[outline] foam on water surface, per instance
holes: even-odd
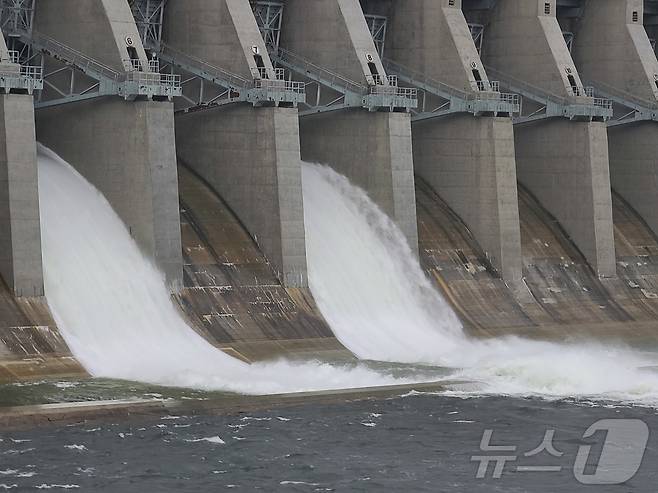
[[[361,366],[341,367],[324,363],[294,363],[282,361],[249,365],[231,357],[214,347],[188,326],[173,304],[162,275],[142,254],[123,223],[103,196],[69,165],[45,147],[39,145],[38,154],[39,191],[45,288],[48,302],[61,333],[76,357],[93,376],[141,381],[156,384],[260,394],[386,385],[409,382]]]
[[[635,351],[620,345],[605,345],[594,342],[567,344],[534,341],[511,337],[488,340],[477,340],[466,336],[457,318],[439,293],[425,276],[398,228],[363,192],[328,167],[304,163],[303,180],[309,283],[320,310],[341,342],[361,358],[377,360],[437,365],[453,368],[452,377],[477,382],[478,392],[558,398],[577,395],[658,405],[658,372],[645,368],[656,364],[656,354]]]

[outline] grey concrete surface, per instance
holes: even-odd
[[[552,119],[543,123],[518,126],[514,128],[518,178],[550,213],[555,217],[600,277],[613,277],[616,272],[609,169],[606,125],[600,122],[584,123],[574,123],[564,119]]]
[[[219,111],[206,111],[187,114],[176,117],[176,130],[179,155],[185,163],[211,185],[230,206],[260,246],[284,285],[291,287],[306,287],[307,281],[298,117],[296,108],[255,108],[245,105],[235,105]]]
[[[655,103],[658,93],[658,62],[642,22],[644,6],[642,0],[599,0],[594,4],[590,4],[585,11],[573,48],[574,58],[583,76],[595,85],[600,82],[636,97]],[[611,183],[613,188],[642,216],[654,233],[658,233],[658,169],[655,162],[658,151],[658,122],[643,122],[635,124],[608,128]],[[638,21],[633,21],[633,12],[638,12]]]
[[[465,114],[439,121],[414,124],[412,128],[413,134],[414,165],[417,174],[427,181],[468,226],[494,266],[505,281],[519,281],[522,277],[522,262],[518,204],[514,137],[511,118],[478,118]]]
[[[658,75],[658,61],[642,22],[644,9],[642,0],[599,0],[589,3],[578,25],[578,31],[573,43],[572,54],[582,78],[593,83],[601,82],[618,90],[626,92],[640,98],[655,102],[658,95],[658,86],[656,82]],[[638,12],[638,21],[633,21],[633,12]]]
[[[413,162],[409,115],[402,113],[369,113],[358,109],[322,114],[304,118],[300,121],[301,155],[303,160],[328,164],[339,173],[349,178],[351,182],[364,189],[373,201],[392,218],[401,229],[408,241],[412,251],[417,252],[417,233]]]
[[[144,253],[152,257],[164,273],[171,288],[177,291],[182,285],[182,260],[176,160],[174,133],[173,104],[169,103],[143,101],[127,102],[119,98],[108,97],[91,101],[65,105],[39,110],[36,116],[38,139],[71,164],[103,194],[124,222]]]
[[[640,215],[655,234],[658,232],[658,123],[650,121],[608,128],[610,163],[610,174],[612,186]]]
[[[11,94],[0,96],[0,274],[15,296],[31,297],[44,295],[41,246],[34,113],[32,96]]]
[[[607,138],[604,124],[554,119],[515,127],[515,140],[518,177],[540,201],[543,206],[557,218],[599,276],[614,276],[615,264]],[[555,0],[546,1],[528,0],[500,0],[496,4],[490,23],[485,31],[483,62],[500,71],[556,95],[576,100],[571,87],[570,75],[578,88],[583,86],[557,21]]]

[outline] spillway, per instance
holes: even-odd
[[[225,354],[210,344],[187,325],[171,301],[164,277],[143,255],[127,229],[104,197],[71,167],[50,150],[40,145],[38,155],[39,193],[46,296],[56,322],[72,351],[92,376],[142,381],[157,384],[262,394],[297,391],[384,385],[408,381],[379,373],[359,366],[349,368],[319,363],[290,363],[283,361],[248,365]]]
[[[410,363],[422,363],[452,368],[452,376],[479,383],[477,392],[554,397],[578,396],[629,401],[658,405],[658,374],[655,369],[658,353],[637,351],[620,344],[606,345],[590,342],[548,343],[512,337],[483,340],[468,337],[448,305],[425,277],[400,231],[363,191],[329,168],[320,165],[304,163],[303,179],[309,284],[322,313],[341,342],[361,358]]]

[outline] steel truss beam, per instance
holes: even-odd
[[[277,50],[279,46],[282,19],[283,15],[283,3],[278,1],[271,1],[259,0],[257,1],[252,1],[251,4],[258,26],[264,41],[269,50]]]
[[[457,113],[470,113],[477,116],[485,115],[510,116],[521,113],[521,101],[519,95],[499,93],[497,82],[493,81],[482,81],[478,83],[474,83],[473,92],[463,91],[433,79],[420,72],[412,70],[388,59],[383,59],[384,66],[388,73],[395,74],[401,80],[419,89],[423,95],[421,107],[414,111],[413,121],[417,121],[442,117]],[[427,99],[427,94],[440,99],[440,104],[432,109],[427,108],[425,103]]]
[[[183,98],[186,102],[179,111],[191,111],[241,102],[247,102],[257,106],[295,106],[306,101],[306,97],[303,83],[286,80],[283,69],[275,70],[275,79],[270,79],[265,69],[255,71],[250,79],[241,76],[211,65],[204,61],[187,54],[178,51],[161,42],[159,55],[161,59],[166,62],[169,69],[182,75],[183,79],[182,84],[185,89],[183,93]]]
[[[104,65],[78,51],[55,40],[33,31],[31,35],[24,33],[20,35],[20,41],[31,49],[25,51],[32,53],[30,60],[39,60],[40,67],[47,65],[52,66],[44,76],[43,81],[45,90],[40,93],[35,106],[38,108],[52,106],[105,96],[120,96],[127,100],[134,100],[139,98],[154,99],[166,98],[170,100],[181,93],[180,77],[158,73],[158,60],[151,61],[147,70],[140,66],[138,59],[131,61],[134,70],[122,73]]]
[[[163,25],[164,11],[166,0],[129,0],[132,12],[142,41],[145,48],[149,49],[158,50],[162,39],[162,29]]]
[[[22,32],[31,33],[34,15],[35,0],[0,0],[0,28],[5,35],[12,36]]]
[[[375,45],[377,51],[381,58],[384,56],[384,52],[387,27],[387,18],[384,16],[366,14],[365,17],[367,24]]]
[[[523,97],[538,104],[539,108],[528,115],[524,115],[514,118],[514,124],[520,124],[532,122],[542,119],[559,117],[577,121],[606,121],[613,117],[612,101],[604,98],[594,97],[594,90],[590,87],[572,87],[573,97],[561,97],[488,67],[486,67],[487,72],[500,80],[500,84],[507,89],[519,94]]]
[[[609,99],[618,105],[628,110],[619,116],[609,120],[607,124],[610,127],[634,123],[641,121],[658,121],[658,101],[648,101],[602,83],[597,82],[593,84],[595,88],[594,91],[599,95]]]

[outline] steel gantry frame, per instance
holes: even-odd
[[[276,66],[284,68],[307,80],[307,82],[290,83],[303,85],[304,95],[307,87],[315,90],[315,100],[312,104],[298,98],[297,102],[305,106],[300,112],[300,116],[338,110],[351,107],[359,107],[374,111],[408,111],[418,105],[417,92],[414,88],[399,88],[397,77],[366,76],[366,84],[358,83],[287,50],[282,49],[279,45],[279,37],[283,12],[283,3],[279,1],[263,0],[255,0],[250,3],[258,25],[273,62]],[[383,50],[386,31],[386,17],[370,16],[368,23],[371,32],[375,34],[379,43],[377,50]],[[329,102],[321,103],[322,96],[326,93],[331,94]]]
[[[377,51],[380,57],[384,57],[384,51],[386,38],[387,24],[387,17],[378,15],[372,15],[366,14],[365,19],[374,42]]]
[[[607,124],[610,127],[644,121],[658,121],[658,101],[649,101],[596,81],[594,90],[599,95],[608,99],[627,110],[614,118],[609,120]]]
[[[0,0],[0,28],[3,33],[12,35],[19,32],[31,32],[34,16],[35,0]]]
[[[612,101],[602,97],[595,97],[595,90],[591,87],[571,87],[572,97],[559,96],[523,81],[519,80],[490,67],[485,67],[488,73],[499,79],[501,85],[525,98],[535,102],[539,107],[528,115],[521,115],[513,119],[515,124],[522,124],[548,118],[562,117],[574,121],[607,121],[613,117]]]
[[[516,94],[500,93],[497,81],[483,81],[473,82],[473,92],[463,91],[431,78],[423,73],[409,69],[396,62],[385,58],[383,62],[385,68],[389,73],[394,74],[401,80],[419,89],[421,96],[421,102],[420,107],[413,111],[412,121],[419,121],[446,116],[457,113],[470,113],[477,116],[489,115],[498,116],[512,116],[521,112],[521,98]],[[433,108],[426,108],[427,94],[440,98],[441,103]]]
[[[33,30],[34,11],[36,4],[36,0],[0,0],[0,21],[13,55],[22,65],[21,71],[35,79],[32,90],[40,90],[34,105],[38,108],[59,105],[104,96],[120,96],[127,100],[172,98],[181,94],[180,77],[168,74],[160,74],[158,61],[154,59],[149,62],[148,67],[142,67],[138,60],[127,60],[123,63],[129,69],[124,72],[119,72],[68,46]]]
[[[370,76],[366,78],[368,85],[359,83],[314,63],[292,52],[279,48],[278,52],[272,52],[270,56],[274,62],[309,80],[304,86],[314,86],[316,90],[316,103],[304,103],[307,108],[299,112],[301,116],[339,110],[352,107],[360,107],[372,111],[408,111],[418,106],[417,89],[398,87],[398,80],[396,76]],[[338,94],[335,98],[328,103],[322,104],[321,99],[323,88]]]
[[[15,43],[19,49],[10,49],[0,62],[0,90],[5,93],[16,92],[26,92],[30,94],[43,89],[43,66],[39,65],[29,65],[29,52],[22,44],[13,42],[14,37],[10,37],[8,46],[14,48]],[[34,0],[1,0],[0,5],[0,35],[9,33],[13,36],[20,31],[31,32],[34,13]]]
[[[257,106],[295,106],[305,100],[304,84],[285,79],[284,70],[275,70],[273,79],[264,68],[253,69],[251,79],[235,74],[190,55],[179,51],[163,42],[162,37],[162,26],[165,13],[166,0],[131,0],[132,11],[139,28],[140,36],[144,45],[155,53],[163,64],[161,70],[168,70],[171,75],[181,79],[181,96],[176,105],[176,112],[186,112],[212,108],[230,104],[247,102]],[[278,44],[281,18],[281,6],[277,1],[252,2],[252,8],[258,8],[261,15],[261,21],[267,24],[265,31],[260,30],[273,46]]]
[[[172,98],[181,95],[180,76],[159,73],[159,62],[155,60],[150,61],[148,69],[142,67],[138,60],[130,60],[131,71],[119,72],[64,44],[32,30],[32,35],[22,34],[21,41],[25,44],[31,46],[35,58],[40,58],[41,66],[45,66],[45,57],[55,65],[44,74],[44,83],[49,93],[54,93],[55,97],[46,97],[42,90],[34,106],[40,108],[58,105],[105,96],[120,96],[127,100]]]
[[[470,113],[477,115],[511,116],[521,112],[521,101],[518,95],[500,93],[496,82],[482,81],[473,81],[473,92],[463,91],[431,78],[420,72],[405,67],[401,64],[386,58],[383,54],[386,32],[387,16],[365,14],[366,20],[385,69],[395,81],[396,86],[398,80],[412,86],[413,94],[418,104],[413,107],[409,105],[408,109],[412,114],[412,120],[417,121],[443,117],[456,113]],[[477,45],[481,47],[484,26],[472,23],[469,27],[473,36],[477,38]],[[429,95],[439,99],[438,104],[429,109]]]
[[[279,47],[281,28],[283,13],[283,3],[275,1],[258,0],[250,2],[260,31],[264,41],[269,50],[277,50]]]
[[[137,27],[139,33],[145,48],[158,51],[162,37],[162,30],[166,0],[129,0],[131,8]]]

